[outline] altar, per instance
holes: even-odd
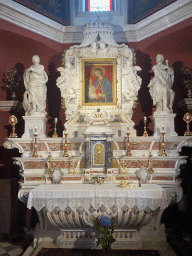
[[[113,244],[114,248],[141,248],[142,239],[161,241],[167,238],[163,227],[160,223],[162,211],[173,201],[180,201],[183,193],[179,176],[181,165],[186,163],[186,156],[181,156],[180,152],[183,146],[191,144],[191,138],[177,135],[174,124],[175,115],[172,109],[174,94],[171,88],[173,83],[174,73],[167,61],[163,65],[164,57],[161,53],[157,55],[157,64],[153,67],[155,74],[148,87],[156,109],[152,117],[154,124],[154,136],[148,136],[146,128],[147,117],[144,118],[143,136],[137,136],[132,118],[138,99],[138,93],[142,84],[142,78],[136,73],[142,70],[136,63],[136,56],[135,51],[125,44],[117,44],[114,39],[113,26],[109,23],[97,23],[87,23],[84,33],[84,39],[80,45],[73,45],[63,53],[62,66],[56,69],[61,73],[56,82],[61,92],[62,106],[65,111],[66,121],[63,128],[63,137],[58,137],[57,131],[58,117],[54,121],[54,132],[52,137],[47,137],[46,126],[46,83],[48,78],[43,65],[39,64],[40,59],[37,55],[33,56],[33,65],[24,74],[25,91],[23,104],[25,111],[25,131],[21,138],[16,137],[14,128],[17,120],[13,117],[9,120],[14,130],[10,137],[5,139],[4,147],[11,149],[16,147],[22,156],[14,158],[14,163],[20,167],[20,189],[18,195],[20,201],[36,209],[39,219],[34,235],[34,248],[43,241],[55,241],[59,247],[94,248],[97,235],[95,227],[99,214],[105,213],[116,225],[115,235],[118,240]]]
[[[120,246],[125,249],[130,248],[137,248],[141,247],[141,238],[139,234],[140,229],[151,221],[155,216],[157,221],[153,223],[153,229],[159,231],[160,220],[157,216],[161,216],[162,211],[168,206],[166,191],[158,185],[154,184],[144,184],[140,187],[134,187],[127,190],[122,190],[119,185],[111,184],[104,184],[100,185],[90,184],[60,184],[58,185],[52,184],[41,185],[30,191],[27,206],[30,210],[33,206],[40,217],[40,225],[39,236],[41,236],[42,232],[49,231],[46,225],[46,219],[48,219],[52,225],[58,228],[57,246],[65,248],[95,248],[97,237],[95,229],[97,218],[100,214],[107,214],[112,219],[116,228],[114,235],[117,239],[112,248],[119,248]]]

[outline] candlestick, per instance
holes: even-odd
[[[12,133],[8,136],[12,138],[17,138],[18,137],[16,133],[15,132],[15,126],[18,121],[16,117],[13,115],[9,118],[9,122],[12,126]]]
[[[122,174],[126,174],[127,172],[125,168],[125,165],[124,160],[125,154],[122,154],[122,161],[123,159],[122,164],[122,168],[120,173]],[[125,153],[125,152],[124,151],[124,153]]]
[[[52,172],[52,168],[51,159],[52,157],[51,150],[48,155],[48,168],[47,173],[49,176]]]
[[[127,133],[127,138],[126,151],[126,156],[132,156],[131,150],[130,147],[129,136],[130,134],[129,130],[129,126],[127,129],[126,135]]]
[[[166,152],[165,151],[165,143],[164,139],[165,135],[164,127],[162,124],[162,129],[161,136],[162,134],[161,148],[161,152],[160,156],[167,156]]]
[[[149,156],[149,172],[152,174],[154,174],[154,171],[152,161],[152,155],[150,151]]]
[[[75,165],[75,161],[74,160],[75,156],[75,152],[73,150],[72,155],[72,167],[70,171],[70,174],[76,174]]]
[[[51,136],[54,138],[58,137],[57,130],[57,118],[55,118],[54,123],[55,127],[54,128],[54,134]]]
[[[147,130],[146,129],[147,117],[145,115],[144,120],[144,131],[143,135],[144,137],[148,137]]]
[[[37,127],[35,127],[34,130],[34,136],[35,140],[33,148],[34,150],[32,157],[38,158],[38,153],[37,155],[38,149],[37,138],[38,134],[37,131]]]
[[[63,132],[65,139],[64,146],[64,150],[63,157],[69,157],[67,150],[68,149],[67,136],[68,134],[66,130]]]
[[[185,133],[184,132],[184,136],[190,136],[192,133],[190,131],[189,125],[192,119],[192,115],[190,113],[186,113],[183,118],[183,119],[187,124],[187,129]]]

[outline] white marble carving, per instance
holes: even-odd
[[[153,117],[152,116],[154,123],[154,137],[161,136],[162,128],[163,125],[164,127],[165,133],[165,137],[174,136],[178,136],[178,135],[175,131],[174,119],[176,115],[176,114],[171,113],[167,113],[159,112],[155,111],[157,112],[154,112]]]
[[[116,120],[111,122],[110,126],[113,127],[113,132],[117,135],[117,130],[116,125],[121,123],[122,135],[126,133],[127,125],[133,131],[132,136],[136,136],[136,133],[133,128],[134,124],[131,120],[133,113],[134,104],[137,99],[138,91],[141,85],[141,79],[136,73],[142,69],[138,66],[134,66],[134,51],[124,44],[118,45],[115,41],[113,35],[114,35],[113,26],[109,23],[102,24],[104,23],[97,23],[88,23],[84,32],[84,39],[81,45],[75,45],[70,47],[65,53],[64,58],[65,66],[57,69],[62,74],[57,80],[57,85],[60,89],[62,98],[65,100],[65,112],[67,121],[66,126],[69,132],[69,138],[74,136],[74,132],[78,130],[81,137],[83,136],[80,129],[86,129],[87,121],[87,116],[91,117],[94,111],[99,107],[101,111],[105,111],[108,117],[109,116],[116,114]],[[105,104],[99,104],[99,106],[95,104],[84,104],[83,99],[85,92],[83,87],[82,68],[82,60],[85,59],[92,60],[94,64],[94,59],[106,60],[111,58],[115,59],[116,67],[115,80],[115,86],[113,90],[113,100],[112,104],[106,104],[108,101],[106,100]],[[94,99],[94,88],[90,86],[89,95],[89,99]],[[77,123],[78,118],[84,121],[78,121]]]
[[[132,117],[133,113],[133,107],[134,103],[137,99],[138,91],[140,89],[142,80],[137,74],[137,71],[141,71],[141,68],[138,66],[133,66],[132,59],[131,62],[129,58],[128,57],[125,64],[123,68],[122,66],[122,89],[123,101],[122,108],[124,112],[125,113],[130,116]]]
[[[25,110],[25,115],[28,116],[41,116],[45,117],[47,113],[46,112],[45,110],[46,106],[46,97],[47,89],[46,84],[48,80],[48,76],[44,70],[44,66],[40,64],[40,60],[39,56],[35,55],[32,57],[33,65],[25,71],[24,76],[24,83],[26,91],[25,91],[24,95],[23,106]]]
[[[156,105],[156,112],[159,112],[172,113],[172,107],[174,99],[175,94],[172,88],[174,77],[174,73],[173,69],[168,66],[168,60],[166,60],[166,66],[164,63],[163,65],[164,57],[162,54],[158,54],[156,58],[156,60],[157,64],[152,68],[154,72],[155,76],[150,82],[149,86],[149,91],[151,96],[153,100],[153,104]]]
[[[46,138],[46,124],[47,118],[42,116],[23,116],[23,118],[25,122],[25,130],[23,136],[22,134],[22,138],[34,138],[34,130],[37,126],[38,138]]]

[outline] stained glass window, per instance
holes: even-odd
[[[112,0],[88,0],[88,11],[94,12],[103,11],[111,11],[112,9]]]

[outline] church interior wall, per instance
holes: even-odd
[[[181,81],[181,70],[184,65],[192,68],[191,62],[192,22],[191,18],[140,42],[133,42],[129,43],[130,47],[135,49],[137,56],[137,64],[143,69],[138,74],[142,77],[143,81],[138,97],[138,106],[134,111],[133,120],[137,131],[137,135],[142,135],[143,131],[143,120],[144,116],[148,116],[148,131],[151,136],[153,133],[153,126],[152,115],[155,109],[152,105],[152,101],[149,94],[147,85],[153,76],[151,69],[156,63],[156,55],[162,53],[169,61],[169,65],[174,68],[175,74],[174,90],[176,94],[174,105],[174,112],[177,113],[175,125],[176,131],[179,135],[183,135],[185,128],[185,124],[183,120],[183,114],[179,109],[177,105],[178,101],[186,97],[187,93]],[[41,64],[45,65],[45,70],[49,76],[48,93],[47,109],[48,113],[47,127],[46,128],[48,137],[52,137],[54,117],[59,117],[58,132],[61,137],[65,118],[64,111],[60,109],[60,102],[58,89],[56,86],[56,79],[59,75],[56,69],[61,66],[62,52],[73,44],[61,44],[31,32],[3,20],[1,23],[0,36],[1,39],[0,44],[0,87],[3,86],[2,78],[4,72],[19,64],[22,72],[31,65],[33,55],[39,55],[41,59]],[[1,122],[0,131],[0,147],[1,175],[0,179],[8,179],[13,176],[11,168],[13,168],[11,161],[11,153],[7,150],[3,149],[4,138],[8,136],[11,131],[9,120],[11,113],[0,111],[0,118]],[[22,122],[16,126],[16,132],[21,136],[23,131]],[[5,100],[6,96],[5,92],[1,88],[0,99],[1,101]],[[54,105],[56,101],[58,105]],[[23,118],[20,115],[20,120]]]
[[[134,111],[133,120],[136,124],[138,136],[142,130],[142,123],[141,121],[145,115],[151,118],[154,110],[147,86],[153,75],[150,68],[155,64],[156,55],[160,53],[164,54],[165,58],[169,60],[169,65],[173,67],[176,71],[175,76],[177,81],[175,81],[173,89],[177,91],[174,107],[174,110],[178,111],[177,102],[181,99],[185,97],[187,93],[178,78],[182,68],[185,65],[189,67],[191,66],[191,59],[190,57],[191,49],[190,45],[192,32],[192,19],[189,19],[168,29],[139,42],[130,42],[129,46],[135,49],[137,56],[137,65],[141,66],[142,70],[139,74],[143,78],[143,83],[139,92],[138,106]],[[45,67],[45,71],[50,75],[49,70],[51,62],[53,63],[51,68],[56,70],[61,64],[62,54],[63,50],[68,48],[73,44],[61,44],[31,32],[5,21],[2,21],[0,33],[2,39],[0,43],[1,50],[0,69],[0,83],[2,87],[3,85],[2,79],[3,73],[15,66],[16,64],[20,64],[21,73],[30,65],[32,56],[36,54],[40,56],[41,62]],[[2,145],[5,137],[8,135],[4,126],[9,125],[8,121],[9,113],[4,112],[0,112],[2,120],[0,144]],[[4,91],[1,88],[0,100],[5,100],[6,96]],[[153,133],[153,123],[149,122],[149,128]],[[47,133],[51,133],[50,124],[47,128]],[[53,111],[52,109],[51,117],[56,117]],[[179,132],[179,127],[176,127],[176,132]],[[50,93],[53,95],[54,91]]]

